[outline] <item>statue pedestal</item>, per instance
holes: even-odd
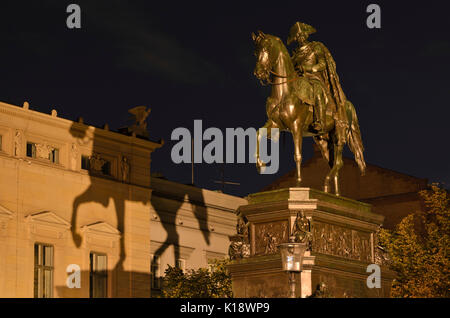
[[[248,219],[250,233],[250,257],[234,261],[229,267],[232,278],[234,297],[288,297],[289,293],[288,273],[282,271],[280,254],[277,245],[288,242],[298,213],[302,212],[311,221],[312,250],[306,252],[303,261],[303,271],[296,274],[296,297],[309,297],[321,283],[326,285],[324,297],[389,297],[391,282],[395,274],[381,265],[381,288],[368,288],[367,279],[373,272],[366,272],[368,265],[375,263],[374,246],[376,232],[385,217],[371,212],[371,205],[309,188],[289,188],[252,194],[248,198],[249,204],[239,208],[240,214]]]

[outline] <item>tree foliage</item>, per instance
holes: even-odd
[[[196,270],[189,270],[185,273],[179,268],[170,266],[166,269],[164,278],[162,291],[163,297],[170,298],[228,298],[232,297],[232,290],[231,277],[226,268],[229,260],[215,260],[210,268],[200,268]]]
[[[390,260],[390,268],[399,274],[392,284],[391,297],[450,297],[450,264],[449,257],[450,235],[450,224],[449,195],[445,189],[440,188],[437,184],[433,184],[429,190],[420,191],[420,194],[425,203],[426,211],[408,215],[400,222],[392,232],[384,229],[380,232],[380,244],[387,250]]]

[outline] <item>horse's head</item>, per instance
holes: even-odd
[[[269,80],[270,76],[270,71],[272,67],[272,57],[271,46],[272,48],[270,36],[266,35],[262,31],[258,31],[257,34],[252,33],[252,38],[255,44],[255,55],[257,59],[257,62],[255,67],[254,74],[262,83]]]
[[[277,37],[269,34],[265,34],[261,31],[258,31],[257,34],[252,33],[252,38],[255,43],[255,55],[257,59],[257,62],[255,67],[254,74],[261,82],[264,86],[264,82],[270,82],[270,77],[272,69],[274,68],[281,55],[286,62],[283,64],[287,67],[294,69],[286,64],[291,63],[289,54],[285,46],[281,40]]]

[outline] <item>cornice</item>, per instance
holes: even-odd
[[[28,109],[24,109],[19,106],[12,105],[0,102],[0,113],[27,120],[31,120],[46,125],[63,129],[68,131],[72,128],[77,128],[80,130],[85,130],[87,129],[95,131],[95,135],[112,141],[152,150],[162,147],[163,143],[157,143],[152,141],[124,135],[114,131],[106,130],[92,126],[62,118],[42,113]]]

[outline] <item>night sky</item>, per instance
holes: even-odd
[[[147,1],[0,1],[0,101],[21,106],[27,100],[31,109],[46,113],[56,108],[60,117],[75,120],[80,116],[89,124],[100,127],[107,122],[113,131],[129,123],[127,109],[144,104],[152,108],[148,121],[151,140],[165,139],[165,146],[152,155],[152,172],[162,173],[167,179],[183,183],[191,183],[191,165],[172,163],[170,153],[174,142],[170,141],[171,132],[179,126],[193,130],[194,119],[203,119],[203,127],[234,128],[260,127],[266,122],[265,101],[269,94],[269,86],[262,87],[253,74],[255,59],[251,33],[258,30],[278,36],[285,42],[290,28],[295,21],[307,22],[318,30],[309,39],[323,42],[333,55],[345,94],[354,103],[358,115],[365,149],[366,162],[414,176],[450,185],[449,135],[450,39],[448,34],[450,27],[448,11],[443,2],[379,1],[302,1],[240,2],[220,1],[197,2]],[[258,175],[254,164],[195,164],[195,185],[210,189],[222,189],[214,180],[220,180],[223,167],[226,181],[240,182],[240,186],[226,185],[225,192],[241,196],[257,191],[294,168],[292,137],[287,133],[280,141],[280,171],[274,175]],[[366,25],[366,7],[370,2],[381,5],[381,29],[369,29]],[[81,29],[66,28],[66,8],[71,2],[81,6]],[[312,154],[312,139],[307,137],[304,141],[303,153],[306,161]]]

